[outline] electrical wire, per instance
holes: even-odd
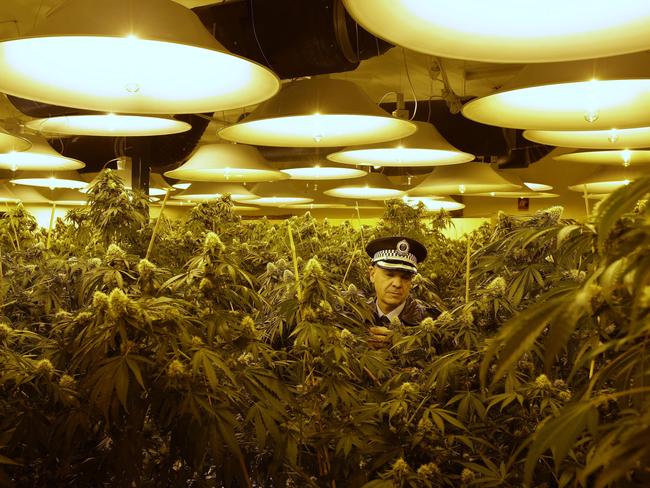
[[[414,120],[418,109],[418,101],[410,75],[407,62],[405,49],[402,47],[403,61],[404,65],[408,82],[413,96],[414,102],[414,110],[412,115],[409,120]]]
[[[263,49],[258,37],[256,30],[255,23],[253,0],[249,0],[250,9],[251,17],[251,22],[254,36],[258,47],[266,63],[269,68],[273,69],[273,67],[266,56]]]

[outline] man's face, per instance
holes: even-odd
[[[370,280],[374,286],[379,307],[385,313],[392,311],[405,301],[409,294],[412,283],[412,274],[401,270],[389,270],[381,268],[377,266],[370,266]]]

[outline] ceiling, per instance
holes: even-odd
[[[394,102],[395,98],[389,92],[401,92],[408,101],[415,97],[418,101],[437,100],[444,106],[446,101],[448,113],[456,112],[459,107],[458,101],[486,95],[493,92],[516,75],[524,65],[518,64],[498,64],[438,58],[399,47],[392,47],[383,54],[362,61],[356,69],[323,75],[352,81],[361,86],[374,101]],[[0,39],[13,38],[28,34],[39,21],[52,9],[61,4],[64,0],[1,0],[0,5]],[[254,107],[247,107],[242,109],[215,113],[212,117],[201,116],[210,119],[207,127],[200,137],[201,142],[218,142],[217,130],[221,127],[234,122],[246,111],[250,111]],[[4,95],[0,95],[0,122],[9,128],[30,119],[14,107]],[[244,0],[175,0],[188,8],[196,8],[219,4],[237,3]],[[535,173],[552,185],[563,180],[561,176],[554,173],[550,167],[539,168]],[[420,104],[418,120],[429,108]],[[482,139],[489,138],[483,133]]]

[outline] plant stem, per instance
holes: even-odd
[[[49,225],[47,237],[46,242],[46,249],[50,249],[50,241],[53,224],[55,215],[56,206],[56,202],[53,202],[52,205],[51,215]]]
[[[471,269],[470,262],[471,242],[472,241],[468,233],[467,240],[466,263],[466,268],[465,291],[465,303],[469,303],[470,287],[470,267]]]
[[[365,244],[364,239],[363,228],[361,220],[360,211],[358,203],[358,201],[355,201],[355,206],[358,220],[359,224],[359,228],[361,239],[362,248],[366,249],[365,248]]]
[[[588,219],[590,215],[590,210],[589,206],[587,189],[586,185],[583,185],[583,196],[585,203],[586,215]]]
[[[288,230],[291,250],[294,269],[294,272],[296,284],[296,289],[298,300],[301,303],[302,296],[300,284],[299,274],[298,267],[296,250],[294,242],[292,230],[290,222],[288,220]]]
[[[159,228],[160,223],[163,217],[164,210],[170,194],[169,188],[166,192],[161,208],[160,213],[156,221],[149,244],[147,250],[145,257],[146,260],[149,260],[153,247],[154,242]]]
[[[343,278],[341,284],[344,284],[346,280],[354,260],[359,249],[355,249],[352,254],[350,258],[350,260]]]

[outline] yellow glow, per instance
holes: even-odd
[[[451,195],[482,193],[494,191],[521,191],[521,185],[513,183],[491,168],[487,163],[470,162],[458,165],[438,167],[419,184],[407,192],[412,196]]]
[[[311,167],[299,167],[280,170],[285,174],[289,175],[291,179],[298,180],[321,180],[344,179],[356,178],[364,176],[366,172],[360,169],[340,167],[324,167],[318,165]]]
[[[204,181],[249,182],[272,181],[288,179],[289,176],[270,167],[255,147],[240,144],[207,144],[199,147],[193,155],[182,165],[178,168],[164,173],[166,177],[191,181]]]
[[[647,109],[650,104],[650,79],[622,79],[618,80],[591,81],[553,84],[505,91],[471,101],[463,107],[462,114],[471,119],[482,123],[504,127],[544,130],[608,130],[612,127],[637,127],[650,125],[650,113]],[[585,119],[586,112],[594,116],[591,122]],[[597,109],[593,107],[594,103],[598,105]]]
[[[12,179],[11,183],[22,185],[40,187],[54,189],[60,188],[75,189],[81,189],[87,187],[87,182],[75,179],[69,179],[59,178],[55,176],[50,176],[48,177],[37,177],[29,178],[27,177]]]
[[[634,150],[626,149],[620,150],[583,151],[581,151],[561,155],[554,158],[556,161],[565,162],[590,164],[601,165],[634,166],[648,164],[650,163],[650,150],[642,150],[638,149]]]
[[[24,138],[12,135],[0,128],[0,153],[10,153],[24,151],[30,149],[32,145],[30,141]]]
[[[387,142],[370,145],[349,147],[327,156],[328,160],[346,164],[380,167],[385,166],[433,166],[464,163],[474,159],[474,155],[460,151],[443,138],[434,126],[427,122],[415,121],[417,132],[396,142]]]
[[[262,197],[246,201],[254,205],[267,206],[276,206],[281,207],[290,205],[305,204],[314,200],[312,198],[302,197],[291,197],[285,196],[283,197],[274,196],[270,197]]]
[[[359,186],[351,185],[332,189],[325,191],[324,194],[331,196],[342,198],[357,198],[373,200],[383,200],[402,197],[406,193],[397,189],[387,188],[377,188],[365,186]]]
[[[92,110],[150,114],[199,113],[240,107],[261,102],[279,90],[279,80],[269,69],[243,58],[232,55],[208,32],[194,12],[170,0],[110,0],[68,0],[50,12],[28,37],[0,42],[0,90],[18,96],[58,105]]]
[[[582,192],[587,191],[587,193],[598,194],[607,194],[612,192],[620,188],[629,184],[630,180],[624,179],[626,180],[603,181],[587,183],[576,185],[569,186],[568,188],[573,191]]]
[[[195,182],[187,189],[173,196],[174,199],[188,201],[206,201],[218,199],[227,194],[235,201],[243,201],[258,198],[258,196],[245,188],[244,186],[237,184],[202,182]]]
[[[32,120],[26,124],[31,129],[46,133],[66,135],[111,136],[149,136],[182,133],[191,129],[191,124],[170,118],[128,115],[105,114],[107,115],[83,115],[63,116]]]
[[[594,149],[621,149],[628,148],[632,149],[637,148],[650,147],[650,127],[636,127],[638,128],[620,129],[616,128],[592,131],[550,131],[526,130],[523,134],[525,138],[537,143],[551,145],[560,147]]]
[[[364,144],[400,138],[406,136],[415,131],[415,126],[407,121],[386,116],[374,116],[346,114],[337,115],[333,114],[286,116],[252,121],[248,122],[244,121],[221,130],[218,134],[225,139],[236,141],[241,143],[267,146],[324,147]]]
[[[540,183],[526,182],[524,182],[524,185],[533,191],[537,192],[540,191],[548,191],[553,189],[553,187],[552,186]]]
[[[469,196],[485,197],[506,198],[528,198],[532,199],[555,198],[560,196],[557,194],[540,191],[514,191],[510,192],[506,191],[494,191],[492,192],[480,193],[476,193]]]
[[[421,202],[425,207],[427,211],[434,211],[445,210],[450,211],[459,210],[465,208],[465,204],[457,202],[451,199],[443,199],[420,197],[405,197],[404,200],[408,205],[415,207]]]
[[[189,188],[192,184],[193,183],[185,182],[179,182],[174,184],[173,183],[172,187],[181,190],[185,190]]]
[[[270,71],[246,60],[221,52],[189,46],[157,41],[94,37],[49,37],[0,42],[0,54],[4,60],[0,65],[5,74],[0,82],[0,88],[7,93],[59,105],[92,110],[112,109],[118,112],[163,114],[172,113],[198,113],[230,109],[258,103],[273,95],[279,87],[278,81]]]
[[[590,0],[550,0],[543,2],[518,2],[510,0],[467,0],[452,2],[444,0],[344,0],[347,11],[367,30],[395,44],[417,51],[447,58],[494,62],[522,63],[591,58],[634,52],[647,49],[646,36],[650,18],[650,4],[637,0],[623,0],[610,5],[595,4]]]
[[[32,146],[29,150],[19,152],[15,152],[0,154],[0,169],[8,169],[12,171],[23,170],[33,171],[44,170],[71,170],[83,168],[86,164],[75,159],[64,157],[52,148],[42,136],[30,136],[27,137]]]

